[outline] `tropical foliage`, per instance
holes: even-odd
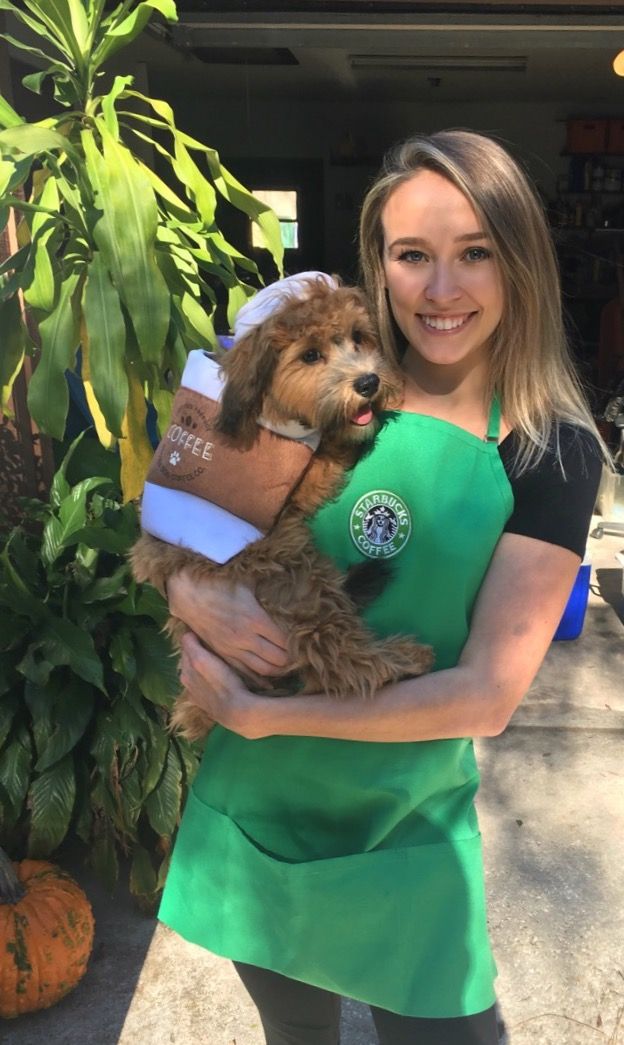
[[[38,93],[51,81],[57,112],[36,123],[27,123],[0,95],[0,232],[13,209],[20,217],[17,251],[0,266],[0,328],[3,332],[0,377],[4,409],[27,352],[40,357],[27,394],[30,412],[43,431],[62,440],[68,408],[67,371],[79,367],[100,440],[107,449],[119,444],[122,463],[122,485],[126,501],[139,494],[152,451],[145,429],[146,398],[155,405],[160,433],[166,426],[175,389],[189,349],[215,344],[214,313],[222,297],[230,325],[238,309],[261,282],[256,264],[225,240],[218,226],[219,206],[235,206],[257,223],[280,272],[283,254],[277,218],[221,165],[217,152],[179,129],[171,105],[134,91],[131,76],[116,76],[106,92],[97,94],[106,61],[137,37],[155,11],[170,21],[177,19],[174,0],[123,0],[112,9],[102,0],[0,0],[0,11],[10,12],[25,31],[25,39],[4,33],[6,39],[44,67],[23,79],[26,87]],[[158,172],[146,164],[132,147],[148,142],[158,160]],[[31,343],[21,306],[22,300],[36,321],[38,347]]]
[[[132,579],[125,557],[139,530],[134,504],[123,504],[110,478],[92,476],[69,482],[74,443],[54,478],[48,503],[29,501],[22,525],[3,537],[0,548],[0,844],[16,856],[48,857],[68,838],[82,839],[95,868],[112,889],[117,879],[121,854],[130,858],[130,889],[149,901],[163,884],[171,842],[197,761],[197,752],[184,740],[170,736],[165,723],[178,686],[176,664],[162,627],[167,615],[165,603],[151,586],[138,586]]]

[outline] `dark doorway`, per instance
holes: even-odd
[[[296,229],[287,229],[286,235],[297,247],[286,247],[284,262],[285,275],[312,269],[323,269],[325,252],[324,235],[324,204],[323,165],[321,160],[247,158],[243,159],[224,159],[225,166],[248,188],[254,190],[291,192],[296,194]],[[277,279],[277,272],[268,251],[253,247],[251,223],[244,216],[228,207],[228,213],[220,217],[222,231],[240,250],[256,262],[264,280],[268,283]]]

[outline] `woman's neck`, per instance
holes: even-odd
[[[408,349],[401,365],[405,374],[405,390],[403,409],[409,412],[419,413],[452,423],[482,438],[486,432],[490,408],[487,367],[483,361],[464,361],[456,366],[433,366]]]

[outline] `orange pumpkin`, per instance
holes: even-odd
[[[70,876],[54,865],[45,861],[27,860],[12,864],[0,848],[0,1016],[6,1018],[51,1006],[74,988],[84,974],[93,944],[94,922],[91,907],[83,891]]]

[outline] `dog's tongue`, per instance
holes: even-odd
[[[364,405],[359,408],[356,414],[351,420],[352,423],[362,426],[369,424],[373,417],[373,412],[370,405]]]

